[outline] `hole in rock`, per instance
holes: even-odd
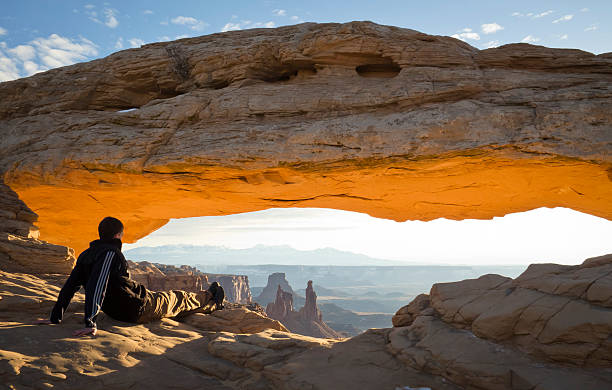
[[[278,63],[270,64],[266,67],[251,68],[249,71],[249,78],[270,82],[288,81],[296,77],[306,77],[315,75],[317,72],[315,65],[310,62],[293,62],[291,63],[284,63],[282,64]]]
[[[371,217],[366,214],[322,208],[282,208],[230,215],[177,219],[133,244],[124,244],[126,258],[135,261],[195,266],[201,273],[247,275],[253,299],[264,307],[276,298],[276,286],[271,297],[264,290],[272,274],[283,273],[273,277],[286,280],[294,293],[293,302],[296,311],[304,303],[305,289],[309,280],[313,281],[318,306],[323,314],[323,320],[341,329],[340,323],[359,329],[371,327],[389,327],[392,314],[421,293],[428,293],[433,283],[457,281],[493,273],[515,278],[524,271],[528,264],[548,262],[579,265],[585,258],[612,253],[612,221],[564,208],[542,208],[485,220],[450,220],[442,218],[427,222],[419,221],[398,222]]]
[[[356,71],[361,77],[378,78],[392,78],[396,76],[400,73],[401,69],[396,63],[390,62],[391,63],[369,64],[361,65],[356,67]]]

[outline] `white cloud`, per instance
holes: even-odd
[[[551,14],[555,12],[552,10],[548,10],[539,13],[535,13],[531,12],[525,14],[518,12],[513,12],[510,16],[517,17],[529,17],[533,19],[541,18]]]
[[[548,15],[554,12],[553,10],[548,10],[541,13],[533,15],[533,18],[540,18]]]
[[[33,47],[29,45],[19,45],[16,47],[8,50],[8,52],[12,54],[17,58],[22,61],[28,61],[34,59],[36,55],[36,51],[35,51],[34,47]]]
[[[553,21],[552,23],[557,23],[571,20],[572,19],[574,15],[570,14],[569,14]]]
[[[79,41],[74,40],[54,34],[46,38],[38,38],[30,42],[36,50],[37,56],[41,59],[43,64],[49,68],[64,66],[72,64],[76,62],[85,60],[89,57],[98,55],[97,46],[90,41],[81,37]]]
[[[298,16],[291,16],[291,20],[296,21],[299,19]]]
[[[120,50],[121,48],[122,50],[124,46],[123,43],[123,39],[121,36],[116,42],[114,48]]]
[[[492,23],[488,24],[482,24],[481,27],[484,34],[490,34],[504,29],[502,26],[496,23]]]
[[[249,20],[246,20],[236,23],[229,22],[224,25],[221,31],[223,32],[239,30],[246,28],[274,28],[276,24],[272,21],[266,22],[253,22]]]
[[[186,34],[181,34],[183,35],[179,35],[175,36],[175,40],[187,38],[191,37],[190,36]]]
[[[278,16],[287,16],[287,14],[286,10],[280,9],[277,9],[273,10],[273,13]]]
[[[596,25],[592,25],[584,29],[584,31],[593,31],[598,29],[598,26]]]
[[[523,43],[534,43],[540,41],[540,38],[535,37],[531,35],[529,35],[527,36],[520,41]]]
[[[39,37],[25,44],[10,48],[4,42],[0,43],[0,81],[6,81],[30,75],[53,68],[69,65],[77,62],[86,60],[98,55],[97,45],[83,37],[76,39],[65,38],[57,34],[52,34],[47,38]]]
[[[205,29],[208,25],[208,24],[202,21],[192,17],[178,16],[170,20],[174,24],[187,26],[191,29],[195,31],[201,31]]]
[[[591,9],[587,8],[583,8],[579,11],[583,12],[587,12]]]
[[[18,78],[21,76],[16,61],[4,55],[0,49],[0,82],[13,80]]]
[[[461,30],[460,29],[460,33],[451,35],[451,37],[465,41],[467,40],[465,39],[474,40],[480,40],[480,36],[477,32],[473,32],[471,28],[465,28]]]
[[[568,34],[564,34],[560,36],[559,39],[562,40],[567,40],[568,38]]]
[[[195,18],[191,17],[180,16],[171,19],[172,24],[183,25],[188,25],[195,24],[199,21]]]
[[[104,24],[108,27],[112,28],[116,28],[119,24],[119,23],[115,15],[116,11],[108,8],[104,10],[105,17],[106,15],[106,20]]]
[[[163,25],[166,26],[170,24],[166,21],[162,21],[161,23],[160,21],[160,25]]]
[[[139,38],[133,38],[128,40],[129,43],[132,48],[137,48],[145,44],[145,41]]]
[[[94,6],[96,5],[91,4],[87,4],[83,7],[86,9],[89,9],[90,10],[96,7]]]
[[[7,34],[7,30],[4,28],[0,27],[0,36],[5,35]]]
[[[170,37],[166,36],[160,36],[159,38],[158,36],[158,41],[162,42],[169,41],[170,41]]]
[[[498,40],[494,40],[486,43],[485,46],[487,48],[491,48],[498,47],[500,45],[500,41]]]
[[[154,14],[155,13],[151,10],[147,9],[148,10],[145,10],[144,9],[143,14],[148,15]]]
[[[221,31],[224,32],[230,31],[241,30],[242,28],[240,24],[241,23],[235,23],[227,22],[223,27]]]

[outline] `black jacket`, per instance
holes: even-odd
[[[96,319],[100,309],[110,316],[121,321],[136,322],[143,310],[146,297],[146,287],[130,279],[127,262],[121,251],[122,242],[118,239],[96,240],[90,243],[90,247],[79,255],[75,266],[59,294],[57,302],[52,311],[50,319],[52,323],[59,323],[74,294],[83,286],[85,287],[85,327],[96,327]]]

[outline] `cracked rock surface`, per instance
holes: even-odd
[[[453,382],[470,388],[497,389],[515,388],[536,389],[552,388],[563,389],[587,388],[600,389],[612,387],[612,288],[612,254],[588,259],[578,266],[565,266],[553,264],[534,264],[514,280],[497,275],[486,275],[476,279],[434,285],[429,295],[423,294],[397,312],[393,319],[394,329],[390,335],[390,350],[410,366],[434,374],[442,375]]]
[[[387,349],[387,330],[372,330],[348,341],[314,338],[290,333],[279,323],[243,305],[228,304],[228,308],[208,315],[196,314],[180,322],[169,319],[143,325],[130,324],[116,321],[101,313],[98,322],[98,335],[93,338],[74,338],[71,331],[82,327],[82,307],[84,296],[78,292],[61,325],[31,325],[34,319],[47,316],[66,275],[42,275],[16,274],[0,271],[0,382],[10,388],[23,389],[53,388],[132,389],[168,388],[181,389],[207,388],[218,389],[370,389],[421,386],[444,390],[460,389],[443,378],[412,369],[394,357]]]
[[[96,232],[90,221],[103,219],[110,210],[126,224],[126,243],[145,236],[173,218],[239,213],[277,207],[322,207],[356,211],[394,220],[489,218],[540,207],[568,207],[612,220],[612,120],[612,55],[521,44],[512,44],[482,51],[449,37],[427,35],[413,30],[362,22],[301,25],[237,31],[149,45],[112,54],[106,58],[61,68],[0,85],[0,172],[5,181],[38,216],[41,238],[82,251]]]

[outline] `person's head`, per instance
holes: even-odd
[[[98,228],[99,236],[101,240],[108,240],[114,238],[122,239],[123,235],[124,227],[122,223],[119,219],[110,216],[104,218],[99,224]]]

